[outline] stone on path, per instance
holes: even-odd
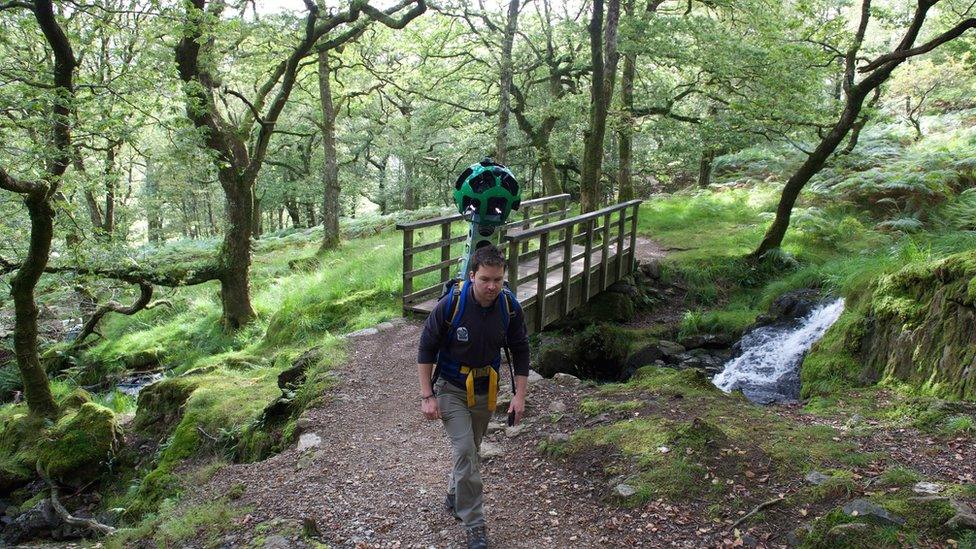
[[[321,438],[315,433],[305,433],[300,436],[297,451],[302,452],[309,449],[319,447],[322,442]]]
[[[976,514],[970,506],[964,502],[954,500],[950,500],[950,504],[956,513],[952,518],[947,521],[946,526],[950,528],[961,528],[976,529]]]
[[[264,549],[290,549],[292,546],[291,542],[283,536],[279,535],[273,535],[266,538],[264,545]]]
[[[811,471],[804,477],[807,482],[814,485],[819,485],[825,482],[831,478],[830,476],[824,474],[817,471]]]
[[[511,438],[517,437],[524,430],[525,426],[524,424],[514,426],[506,427],[505,430],[506,437]]]
[[[498,445],[487,441],[483,441],[479,453],[480,457],[484,460],[488,460],[503,455],[503,449]]]
[[[859,498],[845,504],[842,511],[849,516],[862,517],[868,520],[884,526],[899,526],[905,523],[904,519],[865,499]]]
[[[629,485],[624,483],[619,483],[614,488],[614,494],[619,497],[623,498],[627,498],[636,494],[637,490],[633,487]]]
[[[581,381],[578,377],[568,374],[560,372],[555,374],[552,379],[555,383],[559,385],[570,386],[576,387],[581,385]]]
[[[913,486],[913,491],[919,494],[932,495],[940,493],[944,488],[943,486],[937,483],[927,482],[922,481],[917,483]]]
[[[530,369],[529,372],[527,381],[531,384],[546,379],[542,375],[535,371]]]
[[[549,411],[553,413],[565,413],[567,409],[567,405],[563,401],[559,400],[555,400],[550,403],[549,407]]]
[[[345,337],[349,338],[353,338],[369,336],[379,333],[379,331],[375,328],[367,328],[360,330],[356,331],[346,334]]]

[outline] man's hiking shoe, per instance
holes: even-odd
[[[455,494],[448,493],[444,502],[444,507],[446,512],[459,521],[461,520],[460,516],[456,513],[456,505]]]
[[[487,535],[485,526],[479,526],[467,530],[466,535],[468,549],[488,549]]]

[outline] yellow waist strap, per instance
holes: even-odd
[[[475,403],[474,382],[475,378],[489,376],[488,393],[488,410],[493,412],[496,408],[496,404],[498,388],[498,373],[493,367],[489,366],[479,367],[473,368],[469,366],[462,365],[460,369],[460,373],[466,376],[466,383],[467,401],[468,407],[474,407]]]

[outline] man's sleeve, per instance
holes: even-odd
[[[443,300],[439,300],[426,321],[421,335],[418,352],[418,364],[431,364],[436,362],[437,354],[441,347],[441,341],[443,340],[445,328],[443,318],[443,311],[444,305]]]
[[[508,344],[512,352],[515,374],[518,375],[527,376],[529,372],[530,361],[528,336],[522,307],[517,307],[515,316],[510,323],[507,336]]]

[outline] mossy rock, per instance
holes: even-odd
[[[570,354],[560,348],[554,347],[547,347],[542,349],[538,356],[534,369],[541,375],[545,377],[550,378],[559,373],[567,373],[572,375],[576,375],[576,367]]]
[[[891,378],[907,382],[927,394],[955,399],[976,399],[976,368],[971,367],[976,360],[976,279],[976,251],[967,251],[937,261],[911,264],[894,274],[880,279],[873,294],[867,316],[868,320],[863,339],[864,377],[872,381]]]
[[[165,357],[165,350],[158,348],[147,348],[138,350],[131,354],[124,355],[120,357],[122,362],[128,370],[140,371],[153,370],[160,366]]]
[[[715,452],[720,448],[728,445],[729,441],[728,436],[718,427],[696,416],[692,421],[677,423],[669,435],[669,441],[673,446],[698,452]]]
[[[678,370],[668,367],[645,366],[637,370],[629,380],[630,384],[645,390],[659,392],[663,394],[700,395],[711,395],[725,397],[724,393],[713,384],[703,371],[693,368]]]
[[[602,381],[618,381],[621,377],[628,350],[628,341],[621,330],[606,324],[599,324],[587,328],[573,337],[571,344],[571,357],[576,366],[577,377]]]
[[[71,410],[80,408],[83,405],[92,401],[92,397],[89,392],[81,388],[76,388],[60,401],[60,406],[63,411]]]
[[[26,405],[18,405],[21,410],[0,417],[0,494],[9,494],[14,490],[24,485],[34,477],[31,460],[32,453],[28,452],[36,438],[36,433],[43,428],[43,421],[27,413]]]
[[[624,293],[608,291],[596,295],[575,315],[578,320],[586,324],[604,322],[628,322],[633,319],[635,308],[632,298]]]
[[[137,410],[133,426],[138,430],[147,430],[158,431],[165,430],[181,417],[183,406],[191,395],[199,386],[201,382],[201,378],[180,376],[161,380],[146,387],[140,391],[137,402]]]
[[[76,412],[70,412],[62,416],[39,443],[36,452],[41,465],[48,475],[70,485],[79,486],[86,484],[97,477],[103,470],[104,466],[112,460],[123,440],[123,433],[114,413],[109,409],[94,403],[84,403]]]

